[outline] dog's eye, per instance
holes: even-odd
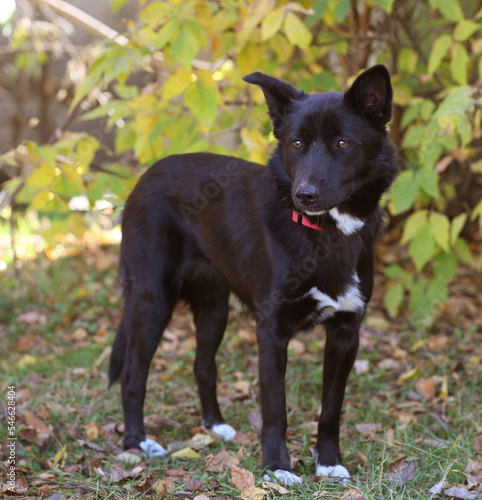
[[[342,148],[346,148],[351,144],[347,141],[343,140],[339,140],[337,144],[337,147]]]
[[[302,147],[302,144],[300,140],[295,140],[294,142],[293,140],[293,144],[292,142],[293,147],[298,149]]]

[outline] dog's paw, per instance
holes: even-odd
[[[325,476],[329,477],[342,479],[343,481],[347,481],[350,479],[350,475],[347,469],[343,465],[339,464],[334,466],[329,466],[317,465],[316,470],[316,476]]]
[[[222,424],[216,424],[212,426],[210,430],[215,433],[219,435],[226,441],[231,441],[235,438],[236,434],[236,431],[229,425],[224,423]]]
[[[292,484],[298,484],[303,482],[302,478],[287,470],[277,469],[276,471],[272,471],[279,483],[287,485]],[[272,481],[272,476],[267,473],[262,476],[265,481]]]
[[[139,444],[143,455],[149,458],[163,456],[168,452],[161,445],[152,439],[147,438]]]

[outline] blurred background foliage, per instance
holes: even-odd
[[[360,70],[381,62],[391,71],[394,90],[394,115],[389,127],[391,139],[398,145],[401,174],[384,202],[393,243],[400,245],[408,259],[394,260],[385,270],[388,280],[384,307],[392,317],[404,310],[418,329],[430,326],[461,264],[479,272],[482,210],[482,0],[252,0],[163,0],[112,0],[109,12],[96,16],[95,2],[65,2],[58,0],[3,0],[0,12],[4,40],[1,46],[0,97],[4,110],[0,125],[0,237],[13,243],[2,246],[1,269],[7,273],[16,266],[15,237],[19,234],[36,234],[34,251],[44,251],[53,259],[57,248],[84,236],[95,224],[107,229],[118,228],[120,210],[140,174],[157,159],[170,154],[203,151],[230,154],[262,163],[267,162],[274,143],[261,90],[246,85],[241,77],[256,70],[284,79],[307,92],[344,91]],[[88,34],[88,42],[75,42],[75,32]]]

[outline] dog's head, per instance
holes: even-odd
[[[278,79],[257,72],[244,77],[245,82],[260,85],[265,96],[275,135],[280,143],[280,154],[290,180],[292,200],[296,209],[310,215],[319,215],[344,204],[349,204],[351,199],[373,182],[378,183],[378,199],[392,182],[396,169],[389,173],[385,171],[393,156],[393,149],[387,141],[385,125],[391,119],[392,91],[389,74],[385,66],[379,65],[371,68],[360,75],[346,93],[334,92],[307,94]]]

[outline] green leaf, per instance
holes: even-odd
[[[129,2],[129,0],[111,0],[111,3],[113,12],[116,12],[122,8],[125,4]]]
[[[340,22],[344,21],[351,9],[351,1],[349,0],[338,0],[338,1],[334,9],[334,11],[338,21]]]
[[[403,145],[402,143],[403,148],[411,148],[419,145],[423,142],[425,133],[427,126],[425,125],[414,125],[408,129],[403,140]]]
[[[439,246],[446,252],[450,252],[449,240],[450,224],[449,220],[446,215],[439,213],[435,212],[431,212],[429,216],[429,223],[430,231],[434,239]]]
[[[404,228],[403,234],[401,239],[401,243],[403,244],[413,239],[416,234],[420,232],[422,228],[426,228],[428,220],[428,210],[418,210],[411,214],[407,219],[405,223]]]
[[[394,201],[395,207],[398,213],[408,210],[413,204],[419,192],[418,186],[414,178],[414,173],[408,170],[401,173],[395,182],[390,192],[390,198]]]
[[[288,12],[286,16],[284,27],[284,31],[288,39],[291,44],[296,45],[305,50],[309,47],[312,39],[312,35],[308,27],[301,21],[297,15],[292,12]]]
[[[436,71],[447,54],[449,48],[452,41],[451,36],[447,34],[443,34],[436,39],[430,54],[428,65],[428,73],[432,74]]]
[[[266,41],[279,31],[281,28],[285,13],[285,9],[279,7],[270,12],[263,20],[261,24],[261,36],[263,41]]]
[[[403,47],[400,51],[398,57],[398,61],[399,71],[401,72],[412,73],[410,74],[416,73],[416,68],[418,61],[418,55],[412,48]]]
[[[404,271],[402,267],[398,265],[390,265],[383,270],[383,272],[388,278],[395,279],[399,279],[404,275]]]
[[[464,226],[468,216],[466,213],[462,213],[457,216],[451,221],[450,236],[450,241],[451,245],[454,245],[460,233]]]
[[[473,134],[472,125],[470,119],[465,115],[459,115],[458,118],[456,127],[461,139],[461,147],[463,148],[467,146],[471,142],[473,138]]]
[[[457,24],[454,31],[454,36],[456,40],[461,42],[465,41],[469,38],[478,30],[482,27],[481,24],[470,20],[464,19]]]
[[[374,0],[374,3],[380,5],[387,13],[391,13],[393,8],[394,0]]]
[[[31,187],[38,188],[44,188],[50,185],[55,176],[55,167],[53,163],[43,162],[36,166],[31,174],[26,181],[26,185]]]
[[[460,43],[456,43],[453,50],[451,62],[450,67],[452,76],[455,81],[461,85],[467,85],[467,65],[469,60],[469,56],[464,46]]]
[[[439,183],[439,175],[434,169],[430,168],[423,168],[418,170],[416,174],[416,180],[420,188],[426,193],[430,196],[435,199],[439,199],[438,181]]]
[[[198,51],[198,43],[191,31],[182,26],[179,32],[170,45],[171,53],[172,58],[182,66],[186,70],[190,69],[192,62]]]
[[[438,4],[438,8],[442,14],[445,18],[451,21],[461,21],[464,19],[464,15],[462,9],[458,0],[441,0]]]
[[[434,273],[438,280],[442,280],[446,282],[450,282],[455,276],[458,265],[458,260],[456,254],[452,251],[448,253],[443,251],[438,252],[433,261],[434,267]]]
[[[219,96],[215,89],[208,87],[202,83],[202,81],[198,80],[191,85],[187,91],[184,98],[184,102],[191,110],[196,119],[202,123],[212,123],[217,114],[219,101]]]
[[[397,314],[400,305],[404,297],[404,290],[401,282],[395,282],[387,291],[384,298],[385,306],[388,312],[391,317],[395,317]]]
[[[469,247],[467,243],[463,238],[459,237],[456,241],[454,247],[456,250],[460,258],[461,259],[467,263],[472,264],[473,262],[473,256]]]
[[[409,248],[409,252],[415,264],[416,270],[420,272],[425,265],[433,256],[436,248],[435,242],[430,232],[424,229],[416,234],[411,243]]]

